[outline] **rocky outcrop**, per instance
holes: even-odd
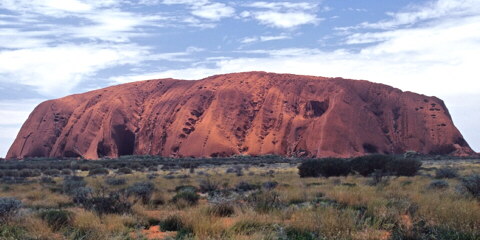
[[[197,81],[165,79],[143,81],[124,84],[44,102],[35,109],[24,124],[8,153],[7,158],[40,157],[82,157],[92,159],[125,155],[199,156],[226,156],[242,154],[256,155],[273,154],[296,156],[323,157],[327,156],[346,157],[374,153],[402,153],[409,150],[427,154],[444,154],[467,155],[474,153],[453,123],[445,104],[439,99],[401,90],[388,86],[366,81],[258,72],[248,72],[213,76]]]

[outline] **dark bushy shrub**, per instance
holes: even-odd
[[[131,204],[127,201],[125,197],[118,193],[111,193],[108,197],[94,197],[89,199],[84,205],[85,208],[92,210],[101,215],[106,214],[121,214],[125,213],[130,212],[131,208]]]
[[[70,194],[74,203],[83,205],[86,204],[91,197],[92,191],[93,190],[87,187],[79,187],[72,190],[71,190]]]
[[[278,186],[278,182],[274,181],[266,181],[268,182],[264,182],[262,185],[262,189],[263,188],[267,190],[272,190]]]
[[[154,186],[153,183],[149,182],[139,182],[141,183],[136,183],[128,188],[127,189],[127,195],[136,197],[142,201],[142,203],[147,204],[151,197],[154,190]]]
[[[64,179],[63,184],[63,189],[64,193],[68,194],[72,193],[73,190],[77,188],[84,187],[86,186],[86,184],[82,177],[75,176],[71,176]]]
[[[124,178],[106,178],[105,181],[106,184],[114,186],[117,186],[126,184],[126,179]]]
[[[20,170],[18,175],[21,177],[25,177],[23,178],[30,177],[37,177],[41,175],[41,172],[39,170],[35,169],[36,170],[30,169],[24,169]]]
[[[99,175],[108,175],[109,173],[108,169],[104,168],[95,168],[90,170],[88,175],[90,176]]]
[[[41,176],[40,182],[46,184],[56,184],[56,182],[50,177],[43,176],[42,178]]]
[[[446,178],[454,178],[458,177],[458,171],[455,169],[449,167],[445,167],[443,168],[437,169],[435,173],[435,178],[439,179]]]
[[[15,216],[22,205],[21,201],[18,200],[14,198],[5,198],[1,197],[0,200],[0,223],[3,223],[8,221],[11,217]]]
[[[159,225],[161,230],[164,231],[180,231],[184,226],[184,224],[181,218],[177,216],[170,216],[165,219],[160,221]]]
[[[324,176],[322,177],[342,176],[347,176],[350,172],[350,168],[349,164],[346,160],[342,159],[332,158],[327,158],[323,159],[308,160],[302,163],[298,168],[300,177],[317,177]]]
[[[44,171],[43,170],[43,174],[50,176],[56,176],[60,175],[60,171],[57,169],[48,169]]]
[[[199,184],[199,188],[200,192],[204,193],[208,193],[216,191],[219,189],[219,183],[208,178],[204,180],[201,180]]]
[[[124,167],[120,168],[119,168],[117,172],[120,174],[132,174],[132,169]]]
[[[63,169],[62,171],[61,169],[61,174],[64,175],[72,175],[73,174],[72,170],[68,169]]]
[[[198,189],[194,186],[188,185],[180,185],[182,186],[178,186],[175,188],[175,192],[182,192],[184,191],[191,192],[195,193],[197,190]]]
[[[252,205],[255,210],[256,211],[262,213],[267,213],[275,209],[280,207],[280,203],[279,194],[273,191],[269,191],[265,192],[261,191],[260,192],[256,192],[247,197],[246,200],[250,205]]]
[[[258,185],[252,184],[242,181],[236,185],[235,188],[236,191],[249,191],[256,190],[260,188]]]
[[[474,174],[464,177],[462,180],[462,184],[467,191],[469,193],[472,195],[477,198],[480,198],[480,174]]]
[[[180,205],[184,204],[187,206],[191,206],[197,204],[199,199],[199,195],[197,193],[188,191],[182,191],[180,192],[179,192],[173,197],[171,201],[176,204],[180,204],[177,206],[182,206]]]
[[[391,157],[392,156],[375,154],[376,155],[369,155],[358,157],[355,158],[350,161],[351,168],[353,172],[356,172],[361,175],[365,177],[370,175],[376,171],[374,170],[385,170],[386,164],[394,159]]]
[[[414,176],[420,169],[422,164],[421,161],[414,159],[393,159],[387,163],[386,168],[387,172],[397,176]]]
[[[447,182],[443,180],[435,180],[433,181],[429,184],[428,189],[445,189],[449,187],[449,186],[448,182]]]
[[[3,173],[3,177],[18,177],[19,175],[19,171],[15,170],[5,170],[1,173]]]
[[[57,231],[63,228],[71,225],[73,221],[73,215],[71,212],[64,210],[47,210],[45,211],[40,213],[40,217],[47,223],[49,227],[51,227],[53,231]]]

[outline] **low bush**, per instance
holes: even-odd
[[[280,201],[279,194],[273,191],[269,191],[265,192],[264,191],[260,191],[252,194],[246,198],[246,201],[253,207],[255,211],[262,213],[267,213],[271,211],[280,207]]]
[[[20,170],[18,175],[20,176],[18,177],[25,177],[23,178],[30,177],[37,177],[41,175],[41,172],[39,170],[35,169],[34,170],[32,169],[23,169],[21,170]]]
[[[193,192],[185,191],[180,191],[182,192],[178,192],[171,200],[171,202],[175,203],[177,206],[177,207],[181,208],[189,206],[192,206],[197,204],[199,199],[199,195],[197,193]]]
[[[73,189],[70,193],[70,194],[74,203],[83,205],[87,204],[87,203],[91,197],[91,196],[93,192],[89,187],[80,187]]]
[[[432,181],[428,186],[428,189],[445,189],[449,187],[449,185],[446,181],[442,180],[436,180]]]
[[[122,214],[130,212],[132,205],[127,201],[126,197],[121,194],[117,193],[111,193],[107,196],[93,197],[86,200],[83,206],[87,209],[92,210],[101,215],[106,214]]]
[[[313,240],[318,239],[314,234],[305,230],[300,229],[291,227],[289,227],[285,229],[285,239],[294,240]]]
[[[347,176],[350,172],[350,168],[349,163],[345,159],[333,158],[327,158],[321,159],[308,160],[302,163],[298,168],[300,177],[319,177],[324,176],[322,177],[343,176]]]
[[[391,174],[398,176],[414,176],[420,169],[422,165],[421,161],[420,160],[412,159],[394,159],[390,161],[389,161],[386,166],[386,171]]]
[[[178,186],[175,188],[175,192],[181,192],[186,191],[195,193],[197,190],[198,189],[194,186],[188,185],[180,185],[182,186]]]
[[[127,189],[126,191],[128,196],[133,196],[142,201],[143,204],[147,204],[149,201],[152,195],[154,190],[154,186],[153,183],[149,182],[139,182],[141,183],[136,183],[128,188]]]
[[[72,175],[73,174],[72,170],[68,169],[64,169],[62,170],[61,171],[61,175]]]
[[[271,190],[275,189],[278,185],[278,182],[274,181],[269,181],[262,183],[262,188],[266,189],[267,190]]]
[[[74,190],[77,188],[84,187],[86,186],[86,182],[84,181],[83,177],[73,176],[69,177],[66,177],[63,182],[63,189],[64,193],[69,194]]]
[[[435,178],[439,179],[448,178],[457,178],[458,176],[458,171],[455,169],[448,167],[443,167],[445,168],[440,168],[436,170],[435,174]]]
[[[73,215],[71,212],[64,210],[47,210],[40,213],[40,218],[44,220],[53,231],[57,231],[63,228],[71,225],[73,221]]]
[[[105,181],[105,183],[112,186],[116,186],[125,185],[126,183],[126,179],[124,178],[106,178]]]
[[[377,170],[385,170],[387,163],[393,160],[393,157],[388,155],[382,155],[377,154],[373,155],[368,155],[354,158],[350,162],[351,167],[352,171],[357,173],[363,176],[369,176]]]
[[[22,205],[21,201],[14,198],[7,198],[1,197],[0,200],[0,223],[4,223],[10,220],[11,218],[15,216],[20,209]]]
[[[43,170],[43,174],[49,176],[59,176],[61,172],[57,169],[48,169],[44,171]]]
[[[242,181],[235,186],[235,190],[238,191],[244,192],[245,191],[250,191],[259,189],[260,187],[257,185]]]
[[[117,170],[117,173],[122,174],[132,174],[133,170],[132,172],[132,169],[124,167],[120,168]]]
[[[90,170],[88,175],[90,176],[99,175],[108,175],[109,173],[108,169],[104,168],[95,168]]]
[[[40,182],[46,184],[56,184],[56,183],[54,179],[50,177],[43,176],[40,178]]]
[[[200,192],[204,193],[208,193],[216,191],[219,189],[219,185],[221,185],[217,182],[208,178],[204,180],[201,180],[199,184],[199,188]]]
[[[170,216],[165,219],[160,221],[159,225],[161,230],[164,231],[180,231],[184,226],[184,224],[181,218],[177,216]]]
[[[474,174],[467,176],[462,179],[462,184],[468,193],[477,198],[480,198],[480,174]]]

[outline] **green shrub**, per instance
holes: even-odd
[[[61,174],[64,175],[72,175],[73,174],[72,170],[68,169],[63,169],[62,171],[61,169]]]
[[[428,189],[445,189],[449,187],[449,185],[446,181],[442,180],[435,180],[433,181],[429,184]]]
[[[57,169],[48,169],[44,171],[43,170],[43,174],[50,176],[56,176],[60,175],[61,172]]]
[[[253,184],[246,182],[242,181],[236,185],[235,188],[236,191],[243,192],[255,190],[259,189],[260,187],[259,185]]]
[[[73,221],[73,215],[71,212],[64,210],[47,210],[45,211],[40,213],[40,217],[51,227],[53,231],[57,231],[63,228],[71,225]]]
[[[347,176],[350,172],[350,168],[349,163],[345,159],[333,158],[327,158],[321,159],[308,160],[300,164],[298,168],[300,177],[319,177],[321,176],[325,177],[340,176]]]
[[[183,207],[179,204],[186,204],[186,206],[192,206],[198,203],[199,197],[198,193],[186,191],[180,191],[182,192],[178,192],[171,200],[171,202],[175,203],[178,206]]]
[[[375,154],[376,155],[369,155],[358,157],[355,158],[350,161],[351,168],[353,172],[357,172],[359,174],[363,176],[369,176],[377,170],[385,170],[386,164],[394,159],[391,157],[392,156]]]
[[[462,184],[463,186],[467,191],[469,193],[473,196],[477,198],[480,198],[480,174],[475,174],[464,177],[462,180]]]
[[[184,191],[191,192],[195,193],[197,190],[198,189],[194,186],[188,185],[180,185],[182,186],[178,186],[175,188],[175,192],[182,192]]]
[[[11,218],[15,216],[20,209],[22,205],[21,201],[14,198],[7,198],[1,197],[0,200],[0,223],[8,222]]]
[[[149,182],[139,182],[141,183],[136,183],[128,188],[127,189],[127,195],[129,196],[133,196],[142,201],[143,204],[147,204],[149,201],[152,195],[154,190],[154,186],[153,183]]]
[[[386,171],[390,173],[391,174],[398,176],[414,176],[420,169],[422,165],[421,161],[414,159],[394,159],[390,161],[389,161],[386,166]]]
[[[458,176],[458,171],[455,169],[449,167],[445,167],[443,168],[437,169],[435,173],[435,178],[439,179],[446,178],[457,178]]]
[[[200,192],[204,193],[208,193],[216,191],[219,189],[219,185],[221,185],[217,182],[208,178],[204,180],[201,180],[199,184],[199,188]]]
[[[291,227],[289,227],[285,229],[285,231],[286,239],[291,240],[313,240],[317,239],[313,233],[303,230]]]
[[[161,230],[164,231],[177,231],[181,230],[184,226],[184,224],[181,218],[177,216],[170,216],[165,219],[160,221],[159,225]]]
[[[132,172],[132,169],[124,167],[120,168],[116,171],[120,174],[132,174],[133,170]]]
[[[30,169],[24,169],[20,170],[18,175],[20,176],[18,177],[25,177],[23,178],[30,177],[37,177],[41,175],[40,171],[35,169],[36,170]]]
[[[90,170],[88,175],[90,176],[99,175],[108,175],[109,173],[108,169],[104,168],[95,168]]]
[[[105,181],[106,184],[113,186],[117,186],[126,184],[126,179],[124,178],[106,178]]]
[[[73,176],[69,177],[66,177],[63,182],[63,189],[64,193],[69,194],[74,190],[77,188],[84,187],[86,186],[86,182],[84,181],[83,177]]]
[[[247,202],[255,209],[255,211],[262,213],[267,213],[271,211],[280,207],[280,203],[279,194],[273,191],[261,191],[252,194],[246,198]]]

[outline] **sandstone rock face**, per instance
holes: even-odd
[[[29,116],[8,153],[7,158],[42,157],[82,157],[92,159],[125,155],[155,155],[185,157],[276,154],[290,156],[323,157],[329,156],[340,157],[356,156],[371,153],[402,153],[409,150],[427,154],[444,154],[467,155],[474,153],[455,126],[444,103],[438,98],[421,95],[366,81],[258,72],[250,72],[214,76],[196,81],[167,79],[151,80],[120,85],[41,103]]]

